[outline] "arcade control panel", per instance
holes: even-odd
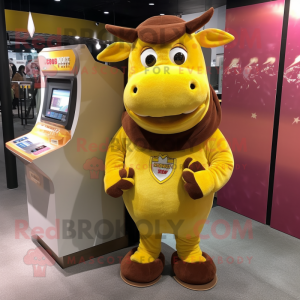
[[[63,146],[70,140],[71,136],[69,131],[63,128],[53,125],[41,122],[36,124],[36,125],[30,133],[15,139],[7,143],[6,142],[6,147],[24,159],[30,162],[39,157],[43,155],[53,151]]]
[[[20,148],[25,152],[29,154],[31,154],[38,155],[51,149],[51,147],[49,147],[46,145],[39,145],[41,144],[39,140],[34,141],[34,139],[30,137],[26,136],[23,137],[15,140],[13,140],[13,142],[16,146]]]

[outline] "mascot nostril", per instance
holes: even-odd
[[[213,7],[199,17],[187,22],[175,16],[167,15],[152,17],[142,23],[135,29],[106,25],[108,31],[126,42],[118,42],[111,45],[98,55],[98,61],[115,62],[129,58],[128,70],[135,70],[128,73],[128,87],[124,93],[124,102],[126,110],[122,117],[122,126],[111,141],[106,154],[104,186],[106,193],[115,198],[122,196],[128,212],[136,224],[140,233],[140,245],[128,252],[121,263],[121,278],[130,285],[141,287],[153,285],[160,279],[165,263],[165,258],[161,251],[161,238],[164,233],[175,234],[176,248],[171,261],[176,281],[185,287],[196,290],[206,290],[215,286],[217,282],[216,267],[211,257],[200,249],[200,234],[211,209],[215,192],[222,188],[230,178],[234,168],[233,155],[226,140],[218,128],[221,120],[221,109],[219,100],[214,90],[209,84],[202,49],[222,46],[234,40],[233,36],[221,30],[209,28],[195,33],[209,21],[213,14]],[[157,66],[164,70],[157,76],[144,76],[150,72],[159,71]],[[137,86],[143,87],[138,97],[132,94],[138,92]],[[134,113],[130,107],[144,115]]]

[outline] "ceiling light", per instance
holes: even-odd
[[[33,53],[36,53],[36,50],[35,49],[31,49],[32,54]]]
[[[149,5],[156,5],[153,3],[149,3]]]
[[[166,15],[162,13],[162,14],[159,15]]]
[[[32,16],[31,12],[29,12],[28,22],[27,29],[31,38],[32,38],[35,32],[35,27]]]
[[[99,43],[96,44],[96,48],[98,51],[101,47]]]
[[[109,12],[108,11],[104,11],[104,14],[109,14]]]
[[[24,48],[22,51],[23,52],[25,52]]]
[[[80,37],[79,36],[75,36],[75,39],[79,39]]]
[[[60,2],[60,0],[53,0],[56,2]]]

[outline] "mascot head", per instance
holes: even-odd
[[[207,29],[194,33],[205,25],[213,15],[214,9],[212,8],[199,17],[187,22],[175,16],[167,15],[151,17],[139,25],[136,29],[107,25],[106,28],[109,32],[125,41],[113,43],[98,55],[98,60],[108,62],[117,62],[129,58],[128,75],[128,83],[124,92],[124,105],[130,117],[141,127],[150,132],[160,134],[172,134],[185,131],[193,127],[202,120],[206,113],[210,104],[210,90],[205,63],[201,47],[211,48],[224,45],[234,40],[233,36],[221,30],[215,29]]]

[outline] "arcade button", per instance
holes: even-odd
[[[45,146],[42,146],[35,149],[37,150],[33,152],[34,155],[38,155],[46,151],[50,150],[50,148]]]
[[[16,143],[16,144],[25,140],[29,138],[26,137],[22,137],[24,138],[20,138],[12,142]]]
[[[25,148],[27,146],[25,144],[21,143],[17,144],[17,146],[21,148]]]
[[[25,141],[21,144],[24,144],[25,146],[29,146],[33,143],[30,141]]]
[[[47,147],[44,145],[42,145],[34,149],[38,150],[37,151],[42,149]]]

